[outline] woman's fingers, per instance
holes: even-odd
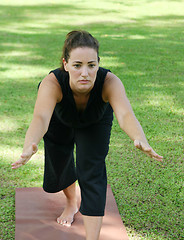
[[[32,155],[36,153],[38,149],[37,145],[34,143],[33,143],[27,151],[27,152],[22,153],[22,155],[21,155],[19,160],[12,164],[12,169],[16,169],[24,165],[28,162]]]
[[[19,160],[12,164],[12,169],[16,169],[26,164],[28,160],[29,159],[25,158],[21,157]]]
[[[163,157],[164,156],[161,156],[158,154],[152,149],[149,151],[145,151],[146,154],[152,158],[158,161],[162,161]]]
[[[147,155],[152,158],[153,158],[158,161],[162,161],[163,157],[164,156],[161,156],[154,151],[149,145],[142,142],[143,141],[135,140],[134,143],[135,147],[136,147],[141,150]]]

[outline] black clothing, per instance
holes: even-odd
[[[63,95],[62,101],[56,105],[55,112],[60,121],[67,126],[71,127],[75,127],[79,128],[88,126],[99,121],[103,116],[105,112],[105,111],[109,105],[109,103],[105,103],[102,98],[102,91],[103,85],[105,78],[106,75],[109,70],[107,70],[103,68],[99,68],[94,86],[90,93],[90,96],[85,110],[81,113],[78,112],[76,108],[75,100],[74,100],[72,91],[69,84],[69,74],[66,72],[62,71],[59,69],[52,71],[55,75],[61,87]]]
[[[107,182],[105,162],[105,158],[108,152],[113,116],[113,112],[111,106],[107,103],[103,102],[102,93],[103,84],[108,70],[100,68],[97,74],[96,80],[89,99],[86,109],[81,113],[78,112],[69,83],[69,77],[67,73],[60,70],[61,69],[52,70],[61,86],[63,97],[62,101],[56,105],[55,109],[50,122],[48,130],[44,137],[45,155],[45,161],[44,182],[43,187],[46,192],[57,192],[66,188],[77,180],[78,180],[81,190],[81,204],[80,211],[83,215],[94,216],[103,216],[105,207]],[[75,167],[73,150],[76,143],[76,167]]]

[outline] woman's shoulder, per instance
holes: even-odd
[[[99,77],[103,76],[106,76],[108,72],[112,72],[110,70],[103,67],[99,67],[97,74],[97,76],[101,76]]]
[[[46,95],[51,96],[57,99],[57,102],[61,101],[62,97],[62,92],[61,87],[57,79],[56,78],[56,77],[52,72],[44,78],[40,83],[38,87],[39,89],[39,95],[46,96]]]
[[[57,68],[55,69],[50,71],[49,74],[52,73],[53,73],[59,82],[61,80],[68,75],[67,74],[65,71],[61,70],[61,68]]]
[[[55,69],[50,71],[49,76],[50,74],[54,74],[54,75],[56,78],[63,92],[64,90],[64,92],[69,90],[68,89],[69,76],[68,72],[66,72],[62,70],[60,69],[62,68],[57,68]]]
[[[103,86],[105,80],[108,73],[109,71],[110,73],[110,70],[102,67],[99,67],[97,74],[96,80],[96,84],[99,85],[99,84]]]

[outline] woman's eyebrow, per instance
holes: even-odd
[[[80,61],[73,61],[73,63],[83,63]]]
[[[89,63],[93,63],[97,61],[93,60],[91,61],[87,62]]]
[[[72,62],[74,63],[72,64],[79,63],[77,64],[82,64],[82,62],[77,60]],[[94,60],[92,60],[88,62],[88,64],[92,63],[96,63],[96,61]]]

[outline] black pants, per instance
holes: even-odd
[[[70,128],[61,123],[53,113],[48,131],[44,136],[45,152],[45,165],[43,189],[47,192],[51,192],[51,193],[60,191],[68,187],[78,179],[79,184],[81,191],[81,202],[80,211],[83,215],[94,216],[103,216],[106,202],[106,196],[107,182],[105,161],[109,148],[110,134],[112,125],[113,115],[112,108],[109,107],[103,117],[99,122],[84,128]],[[76,168],[75,166],[73,153],[75,143],[76,145]]]

